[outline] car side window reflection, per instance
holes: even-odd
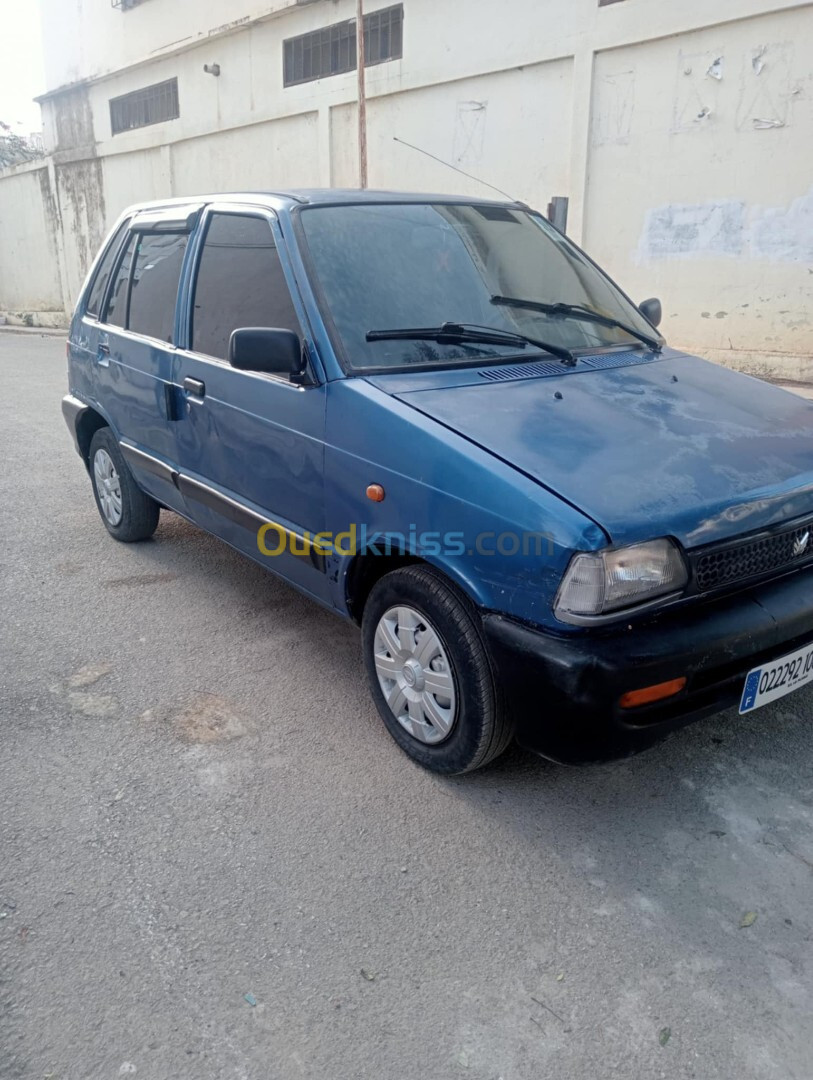
[[[176,303],[181,270],[188,239],[185,233],[134,233],[130,235],[110,294],[105,321],[109,324],[170,343],[173,339]]]
[[[135,245],[137,238],[136,234],[131,234],[127,243],[125,251],[114,281],[107,305],[107,311],[104,321],[110,325],[126,328],[127,304],[130,271]]]
[[[126,223],[119,228],[109,246],[99,266],[94,279],[85,309],[87,315],[98,317],[100,313],[110,275],[120,248],[123,235],[127,227]]]
[[[167,342],[172,342],[178,289],[182,265],[188,239],[186,234],[149,233],[140,236],[136,254],[136,261],[132,279],[128,328],[135,333],[152,337]]]
[[[222,360],[227,360],[230,336],[235,329],[249,327],[287,328],[301,335],[301,330],[284,275],[270,224],[267,219],[250,215],[215,213],[209,221],[196,279],[193,303],[191,346],[194,351]]]

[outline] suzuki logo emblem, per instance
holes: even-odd
[[[807,550],[811,532],[807,531],[802,536],[795,538],[792,551],[794,557],[802,556]]]

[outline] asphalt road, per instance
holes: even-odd
[[[110,539],[98,519],[88,481],[59,413],[65,382],[64,345],[57,339],[0,334],[0,510],[3,583],[0,633],[0,1075],[3,1079],[108,1080],[133,1073],[145,1080],[191,1078],[437,1080],[601,1080],[605,1077],[787,1080],[813,1077],[813,832],[813,694],[804,690],[743,720],[731,712],[682,732],[656,750],[620,765],[568,771],[514,750],[485,772],[451,780],[425,774],[401,754],[380,724],[364,687],[358,634],[222,544],[167,513],[153,541],[128,547]]]

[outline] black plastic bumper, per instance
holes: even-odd
[[[70,394],[62,398],[62,412],[69,430],[73,439],[76,451],[84,458],[80,444],[78,432],[80,423],[82,418],[89,408],[84,402]]]
[[[561,635],[544,633],[494,613],[484,616],[484,627],[498,678],[515,720],[518,742],[528,748],[558,762],[578,764],[628,756],[652,745],[677,728],[739,703],[745,674],[755,666],[813,642],[813,572],[807,570],[732,596],[672,610],[638,623],[616,625],[614,629]],[[686,688],[673,698],[648,706],[624,710],[617,704],[623,693],[684,676],[688,679]]]

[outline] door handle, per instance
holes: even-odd
[[[203,398],[205,395],[205,386],[204,382],[193,378],[188,377],[184,379],[183,387],[187,394],[199,398]]]
[[[97,363],[101,366],[105,367],[109,365],[110,349],[108,342],[105,340],[100,340],[97,347]]]

